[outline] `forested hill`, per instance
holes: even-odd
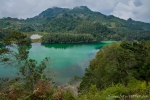
[[[134,21],[134,20],[130,18],[127,20],[121,19],[116,17],[112,15],[107,16],[102,14],[98,12],[91,11],[88,7],[84,6],[79,6],[81,7],[76,7],[72,9],[66,8],[59,8],[57,7],[49,8],[38,15],[32,18],[23,19],[11,18],[9,17],[0,19],[0,28],[7,29],[9,29],[24,32],[33,32],[60,33],[87,34],[92,34],[94,37],[94,39],[98,37],[97,41],[102,40],[120,40],[124,39],[129,40],[143,40],[141,39],[149,40],[150,38],[150,23],[147,23],[138,21]]]
[[[130,18],[127,20],[121,19],[116,17],[112,15],[107,16],[102,14],[99,12],[95,12],[90,10],[88,7],[84,6],[79,6],[81,7],[76,7],[72,9],[63,8],[53,7],[55,8],[50,8],[44,11],[37,16],[33,18],[25,20],[32,23],[41,24],[41,22],[45,23],[46,24],[50,22],[51,20],[56,19],[63,17],[67,17],[70,16],[75,19],[77,20],[78,19],[82,20],[86,20],[94,22],[100,22],[104,25],[105,25],[110,28],[119,28],[135,30],[150,30],[150,24],[148,23],[141,22],[139,21],[135,21]]]

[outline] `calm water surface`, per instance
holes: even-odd
[[[35,59],[39,62],[43,60],[46,57],[50,57],[50,63],[48,67],[50,69],[50,73],[54,73],[55,76],[53,76],[55,82],[59,84],[64,84],[66,83],[75,76],[83,76],[85,72],[85,68],[87,68],[89,64],[89,61],[93,59],[100,48],[106,44],[52,44],[42,45],[39,43],[34,43],[33,42],[32,47],[29,51],[30,51],[29,56],[30,58]],[[48,72],[47,74],[49,74]]]
[[[49,76],[53,76],[54,81],[58,84],[65,84],[71,79],[75,76],[83,76],[85,72],[85,68],[87,68],[89,64],[90,60],[92,60],[95,56],[99,49],[107,43],[95,44],[53,44],[41,45],[41,43],[32,43],[32,47],[29,50],[29,58],[35,59],[39,63],[46,57],[50,57],[50,61],[46,70],[46,74]],[[2,76],[11,75],[11,76],[15,74],[12,73],[15,73],[16,70],[13,68],[4,68],[0,67],[1,71],[0,75]]]

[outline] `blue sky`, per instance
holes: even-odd
[[[0,0],[0,18],[7,17],[22,18],[24,19],[36,16],[37,15],[43,11],[49,8],[53,7],[72,8],[78,6],[86,6],[90,8],[91,10],[95,11],[100,12],[107,15],[112,15],[125,19],[131,18],[138,21],[150,22],[150,0]]]

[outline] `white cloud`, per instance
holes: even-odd
[[[48,8],[56,6],[59,7],[72,8],[76,6],[88,6],[91,10],[96,11],[98,11],[107,15],[112,14],[121,18],[122,18],[126,19],[130,17],[136,20],[146,21],[150,22],[150,18],[149,14],[150,10],[150,0],[0,0],[0,18],[5,17],[11,17],[24,18],[33,17],[37,15]]]
[[[132,19],[141,21],[150,22],[150,12],[149,14],[150,10],[150,5],[149,7],[150,3],[150,0],[128,0],[128,1],[127,3],[119,2],[118,3],[115,8],[114,8],[112,13],[111,14],[124,19],[132,18]],[[136,1],[136,5],[135,3]]]

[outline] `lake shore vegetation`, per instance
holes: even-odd
[[[26,46],[30,45],[26,38],[28,38],[24,34],[17,32],[13,32],[7,36],[4,40],[4,44],[8,46],[14,43],[18,45],[17,50],[18,52],[15,53],[8,48],[4,47],[0,49],[1,59],[2,63],[10,64],[8,62],[12,60],[7,58],[6,54],[15,54],[16,60],[15,58],[16,63],[12,63],[19,68],[18,76],[12,79],[6,78],[1,78],[0,91],[0,99],[15,100],[101,100],[110,99],[114,100],[118,99],[133,100],[147,100],[150,98],[149,91],[150,93],[150,75],[149,70],[150,60],[150,41],[142,41],[138,42],[138,41],[131,42],[127,41],[115,42],[105,46],[98,52],[95,58],[91,61],[89,66],[86,70],[85,76],[82,79],[78,89],[78,95],[75,95],[73,90],[71,88],[63,86],[55,86],[52,81],[53,80],[46,77],[43,72],[46,67],[47,62],[48,58],[42,61],[41,64],[37,65],[36,61],[32,59],[28,59],[28,52]],[[69,86],[72,87],[73,85]]]
[[[47,9],[38,15],[32,18],[23,19],[13,18],[8,17],[0,19],[0,63],[8,67],[13,67],[17,68],[16,77],[0,77],[0,100],[150,100],[150,23],[136,21],[130,18],[126,20],[116,17],[112,15],[104,15],[99,12],[91,11],[88,7],[84,6],[80,6],[72,9],[64,8],[60,8],[56,7]],[[43,72],[47,69],[47,64],[49,61],[49,57],[46,57],[42,62],[38,64],[36,60],[29,58],[29,52],[28,48],[31,46],[31,42],[40,42],[43,44],[58,44],[62,43],[66,44],[91,43],[99,43],[106,40],[112,40],[119,41],[106,45],[98,51],[95,58],[91,60],[89,66],[85,70],[85,75],[81,78],[74,77],[77,79],[75,80],[71,80],[71,85],[65,86],[56,86],[53,81],[53,77],[49,77]],[[38,34],[42,36],[42,38],[33,40],[29,38],[32,34]],[[74,93],[76,92],[71,88],[74,88],[74,82],[79,84],[78,88],[78,92]]]

